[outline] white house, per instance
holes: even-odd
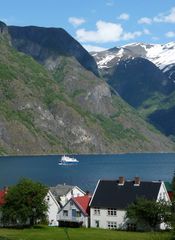
[[[134,181],[125,181],[124,177],[119,177],[119,180],[99,180],[98,182],[90,203],[90,226],[95,228],[100,227],[98,228],[113,229],[136,229],[137,226],[134,224],[129,222],[126,218],[126,210],[127,206],[136,200],[137,198],[142,197],[146,198],[146,199],[158,201],[162,199],[170,203],[171,202],[165,186],[164,182],[160,181],[140,181],[140,177],[135,177]],[[162,224],[159,228],[164,229],[166,226]]]
[[[45,198],[45,202],[46,200],[48,204],[48,210],[47,215],[50,227],[51,226],[58,226],[57,215],[62,206],[63,206],[73,197],[84,196],[85,194],[85,192],[78,187],[64,184],[59,184],[54,187],[50,187],[50,188]]]
[[[89,204],[91,197],[88,195],[84,195],[86,196],[76,197],[72,197],[63,207],[59,212],[57,216],[57,219],[59,223],[59,226],[66,227],[78,227],[80,226],[89,227],[89,215],[90,213]]]
[[[47,215],[48,221],[50,226],[58,226],[57,217],[56,219],[57,214],[61,207],[61,205],[57,201],[53,195],[50,190],[49,190],[45,198],[46,203],[47,201],[48,207]]]
[[[72,197],[84,196],[86,193],[78,187],[77,186],[73,186],[64,184],[59,184],[54,187],[50,187],[50,190],[53,195],[58,202],[63,206],[67,203],[68,200]]]

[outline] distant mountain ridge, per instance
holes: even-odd
[[[175,101],[174,103],[175,87],[175,42],[171,42],[166,44],[155,44],[133,43],[123,46],[119,48],[115,47],[111,49],[97,53],[93,52],[92,54],[95,58],[101,74],[111,86],[115,88],[115,90],[119,92],[120,96],[124,98],[129,104],[136,108],[152,123],[160,130],[167,135],[175,135],[175,130],[174,126],[171,122],[171,119],[174,119],[174,110]],[[161,113],[162,119],[166,119],[166,124],[159,118]]]
[[[98,76],[98,71],[96,63],[91,55],[74,39],[62,28],[48,28],[32,26],[21,27],[15,26],[8,26],[8,30],[11,37],[12,44],[17,50],[25,53],[31,56],[40,63],[47,67],[48,69],[52,69],[56,68],[59,64],[59,56],[64,56],[75,57],[79,63],[83,66],[88,70],[92,71],[94,74]]]
[[[33,32],[34,26],[29,32],[25,29],[25,34],[19,32],[24,30],[22,27],[16,30],[15,37],[8,33],[8,27],[0,23],[0,131],[0,154],[20,154],[93,153],[145,152],[174,151],[175,147],[174,143],[159,132],[151,125],[147,123],[138,115],[136,111],[132,108],[117,95],[104,80],[96,76],[92,70],[97,68],[93,59],[79,44],[71,55],[68,46],[58,51],[60,43],[57,38],[58,43],[58,47],[51,44],[55,35],[50,29],[42,29],[36,27],[37,35],[36,39]],[[70,41],[73,46],[77,44],[70,35]],[[31,41],[27,37],[31,30],[33,35]],[[80,62],[87,57],[89,63]],[[69,35],[66,33],[67,43],[69,43]],[[42,42],[43,32],[46,36]],[[81,58],[77,58],[80,54]],[[87,66],[91,66],[90,70]]]

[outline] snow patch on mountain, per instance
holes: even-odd
[[[157,44],[153,45],[152,46],[152,47],[148,49],[146,48],[145,50],[147,51],[146,58],[151,61],[162,70],[165,71],[169,70],[170,68],[165,67],[169,65],[175,64],[175,43],[171,42],[172,43],[168,43],[164,45]]]
[[[111,62],[116,63],[120,61],[122,59],[126,59],[136,57],[141,57],[146,59],[152,62],[164,72],[166,72],[170,70],[174,65],[175,67],[175,42],[169,42],[171,43],[163,44],[153,44],[137,43],[133,43],[125,45],[120,48],[116,48],[110,49],[109,50],[98,53],[94,53],[93,55],[95,58],[100,69],[107,68],[111,67]]]
[[[103,58],[101,59],[103,60],[98,61],[99,68],[108,68],[107,63],[108,65],[108,61],[109,63],[114,57],[115,59],[116,55],[111,54],[113,55],[107,55]]]

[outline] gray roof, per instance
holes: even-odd
[[[149,182],[141,181],[140,185],[138,186],[134,186],[134,182],[132,181],[125,181],[124,185],[122,186],[118,185],[118,181],[116,180],[100,180],[94,195],[91,203],[90,206],[93,207],[110,208],[123,209],[127,208],[129,204],[133,203],[137,198],[143,197],[150,200],[156,200],[158,195],[159,190],[161,185],[161,182]]]
[[[58,202],[60,197],[65,195],[75,187],[76,186],[67,185],[63,184],[59,184],[53,187],[50,187],[50,190],[53,195],[56,199]]]

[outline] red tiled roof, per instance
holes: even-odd
[[[89,203],[91,199],[91,196],[89,195],[84,195],[86,196],[82,196],[73,198],[74,202],[80,207],[84,214],[89,215],[90,212]]]
[[[4,200],[6,192],[5,190],[0,190],[0,206],[2,206],[5,202],[5,198]]]

